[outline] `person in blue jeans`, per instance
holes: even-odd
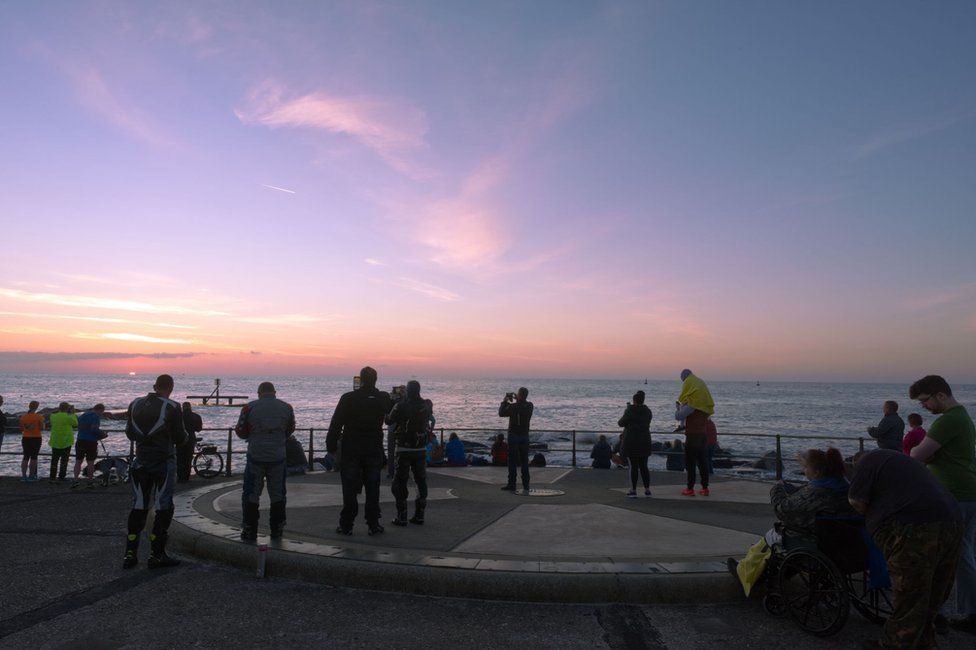
[[[247,440],[248,445],[242,493],[242,507],[243,519],[240,537],[244,541],[255,541],[257,537],[260,497],[266,482],[270,501],[270,535],[272,539],[281,539],[286,518],[286,487],[287,463],[286,440],[295,432],[295,416],[291,405],[277,398],[274,385],[270,382],[262,382],[258,388],[258,398],[243,407],[235,430],[238,437]]]
[[[509,455],[508,460],[508,482],[501,490],[516,491],[516,468],[520,466],[523,490],[523,494],[528,494],[530,487],[529,458],[529,431],[531,418],[535,407],[532,402],[527,401],[528,389],[521,386],[516,393],[508,393],[499,408],[499,417],[509,417],[508,436]]]

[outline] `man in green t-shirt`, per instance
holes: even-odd
[[[976,546],[973,541],[976,536],[976,428],[966,409],[954,399],[951,389],[945,379],[937,375],[929,375],[915,382],[909,389],[909,398],[919,401],[920,405],[932,413],[941,415],[932,424],[922,442],[910,451],[912,457],[926,464],[938,479],[958,501],[963,515],[964,533],[955,581],[957,618],[949,620],[953,626],[976,634]]]

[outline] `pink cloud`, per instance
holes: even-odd
[[[425,112],[415,106],[393,100],[362,95],[352,96],[337,96],[322,92],[315,92],[292,98],[286,98],[284,87],[269,81],[255,87],[249,94],[246,107],[234,112],[243,124],[255,124],[273,128],[310,128],[350,136],[373,151],[396,170],[409,176],[418,172],[418,168],[409,161],[409,154],[426,147],[427,121]]]

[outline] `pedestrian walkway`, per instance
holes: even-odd
[[[742,598],[740,588],[725,572],[724,558],[741,555],[769,526],[772,518],[767,484],[752,481],[714,479],[710,497],[681,497],[683,475],[670,472],[652,473],[652,497],[626,498],[628,476],[622,471],[548,467],[532,470],[533,495],[512,494],[498,489],[508,480],[505,467],[434,468],[428,472],[430,491],[425,525],[401,528],[387,524],[385,534],[369,537],[360,518],[351,538],[334,533],[341,502],[341,487],[337,473],[316,473],[288,480],[288,522],[284,539],[273,543],[262,534],[256,546],[239,541],[240,482],[206,485],[178,495],[171,543],[181,551],[247,568],[255,568],[262,544],[270,547],[265,558],[268,573],[331,584],[440,595],[535,601],[588,602],[721,602]],[[394,507],[388,483],[380,489],[385,522],[391,521]],[[262,531],[266,535],[267,502],[262,505]]]

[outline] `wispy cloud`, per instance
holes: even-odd
[[[49,305],[57,305],[132,312],[151,313],[188,314],[212,316],[227,316],[227,312],[208,310],[169,304],[158,304],[88,296],[80,296],[46,293],[36,293],[4,288],[0,288],[0,296],[23,302],[38,303]]]
[[[945,129],[967,119],[972,118],[976,112],[970,111],[963,114],[948,116],[939,116],[916,120],[891,127],[867,139],[855,148],[855,158],[860,159],[870,156],[882,150],[914,140]]]
[[[23,351],[0,351],[0,363],[9,362],[19,362],[78,361],[145,358],[156,359],[165,359],[188,358],[200,355],[198,353],[191,352],[177,353],[133,353],[111,352],[45,352]]]
[[[403,277],[399,277],[395,282],[396,286],[422,294],[434,299],[446,302],[452,302],[460,299],[459,295],[447,289],[417,280]]]
[[[320,91],[289,98],[283,86],[273,81],[268,81],[253,87],[244,106],[234,112],[242,124],[266,126],[272,128],[308,128],[351,137],[375,152],[386,162],[402,173],[413,175],[417,170],[405,159],[410,153],[426,146],[425,138],[428,128],[426,114],[420,109],[408,103],[385,98],[360,95],[356,96],[340,96]]]
[[[904,307],[914,311],[925,311],[947,307],[957,307],[963,305],[970,306],[976,303],[976,283],[969,283],[960,286],[914,295],[901,301]]]
[[[365,264],[375,266],[386,266],[386,264],[379,260],[372,258],[365,258],[363,261]]]
[[[129,341],[135,343],[158,343],[164,345],[189,345],[196,342],[191,339],[166,339],[155,336],[145,336],[141,334],[133,334],[130,332],[110,332],[106,334],[96,334],[96,338],[108,339],[112,341]],[[90,338],[92,337],[81,335],[72,335],[78,338]]]
[[[237,317],[235,320],[246,323],[255,324],[301,326],[318,324],[327,321],[334,320],[334,317],[323,316],[304,314],[282,314],[271,316],[245,316]]]
[[[78,100],[81,105],[127,135],[156,148],[165,149],[175,148],[175,144],[149,116],[146,112],[124,98],[122,94],[110,86],[99,70],[92,66],[66,63],[61,66],[71,82]]]
[[[293,190],[288,189],[277,186],[266,184],[261,184],[263,187],[281,192],[291,194],[295,194],[297,193]]]
[[[635,311],[635,318],[647,324],[658,333],[676,335],[689,338],[702,339],[710,337],[711,333],[705,326],[688,313],[675,307],[660,305],[651,308]]]
[[[75,282],[90,284],[99,284],[110,285],[114,287],[130,287],[134,288],[147,287],[157,288],[161,286],[175,287],[181,284],[178,280],[168,276],[131,270],[119,270],[110,276],[101,276],[88,274],[70,273],[55,273],[56,276]]]
[[[108,323],[117,324],[130,324],[178,329],[196,329],[196,326],[172,323],[158,322],[151,322],[137,321],[119,318],[51,314],[24,312],[0,311],[0,316],[15,316],[34,319],[50,319],[71,320]]]

